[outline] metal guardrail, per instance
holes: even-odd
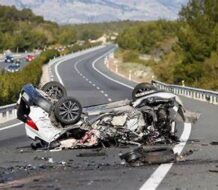
[[[161,82],[160,81],[152,80],[153,85],[159,89],[168,91],[173,93],[179,95],[194,99],[207,102],[214,104],[218,104],[218,92],[214,91],[207,90],[196,88],[182,86],[176,85],[172,85]],[[17,117],[16,112],[16,104],[9,104],[11,105],[1,106],[0,107],[0,123],[3,123],[11,120],[16,118]]]
[[[161,82],[156,80],[152,80],[153,85],[159,89],[168,91],[173,93],[179,95],[194,99],[207,102],[214,104],[218,104],[218,92],[214,91],[207,90],[196,88],[189,87],[176,85],[172,85]],[[3,123],[16,118],[16,104],[9,104],[11,105],[1,106],[0,107],[0,123]],[[57,58],[53,60],[56,62],[61,58]]]
[[[161,81],[152,80],[153,85],[159,89],[168,91],[173,93],[179,95],[194,99],[211,103],[212,104],[218,104],[218,92],[214,91],[207,90],[196,88],[189,87],[176,85],[172,85],[160,82]]]
[[[17,115],[16,104],[9,104],[11,105],[0,106],[0,124],[17,118]],[[82,50],[83,51],[79,51],[73,54],[77,56],[82,55],[82,53],[87,53],[91,51],[96,50],[104,46],[101,46],[103,45],[95,47],[94,47]],[[57,57],[55,58],[54,56],[54,59],[50,60],[49,64],[51,65],[63,59],[63,58],[67,58],[71,56],[71,54],[69,54],[69,55]]]
[[[16,104],[9,104],[11,105],[1,106],[0,107],[0,123],[3,123],[9,121],[13,119],[16,119],[17,116],[16,111]]]

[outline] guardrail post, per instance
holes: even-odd
[[[214,96],[211,95],[211,102],[213,105],[214,100]]]
[[[129,70],[129,80],[132,80],[132,70]]]
[[[116,63],[115,68],[115,72],[118,73],[118,65]]]
[[[218,93],[217,91],[213,91],[201,89],[191,87],[175,85],[169,85],[158,81],[152,80],[152,85],[153,83],[155,87],[161,90],[165,90],[180,95],[199,100],[204,101],[206,101],[213,104],[218,104]]]

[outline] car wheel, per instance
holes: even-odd
[[[66,97],[67,96],[67,92],[63,85],[58,82],[54,81],[52,81],[47,83],[40,89],[43,91],[51,98],[55,99],[59,99],[58,100],[62,98],[62,97]]]
[[[60,122],[64,125],[71,125],[76,123],[80,120],[82,111],[82,107],[80,103],[74,98],[70,97],[65,97],[61,99],[55,104],[55,107],[54,112],[57,119]]]
[[[141,83],[137,85],[136,85],[132,92],[132,99],[135,100],[142,97],[146,94],[147,91],[156,90],[157,90],[152,84],[148,83]]]

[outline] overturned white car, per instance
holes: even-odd
[[[124,100],[111,103],[86,107],[82,108],[81,104],[75,98],[67,96],[66,89],[60,83],[52,81],[46,84],[40,89],[35,88],[32,84],[27,84],[22,88],[18,102],[17,117],[24,122],[27,136],[34,140],[39,140],[44,147],[50,148],[54,148],[54,144],[59,147],[68,148],[74,148],[96,146],[101,145],[106,146],[124,144],[136,144],[141,145],[161,143],[171,143],[177,141],[176,132],[177,114],[185,121],[183,105],[179,97],[171,93],[157,90],[153,85],[146,83],[137,84],[132,93],[132,100]]]

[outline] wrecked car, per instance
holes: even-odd
[[[89,147],[101,145],[106,146],[123,144],[148,145],[159,143],[171,143],[177,141],[176,131],[177,115],[180,115],[185,122],[184,109],[182,103],[179,97],[174,94],[168,92],[157,90],[152,84],[146,83],[137,84],[132,93],[132,100],[123,100],[110,103],[85,107],[82,107],[80,103],[76,98],[67,96],[66,88],[57,82],[53,81],[46,84],[40,89],[35,87],[31,84],[24,85],[21,90],[17,108],[17,118],[24,122],[27,136],[36,141],[38,141],[44,146],[48,148],[70,148]]]

